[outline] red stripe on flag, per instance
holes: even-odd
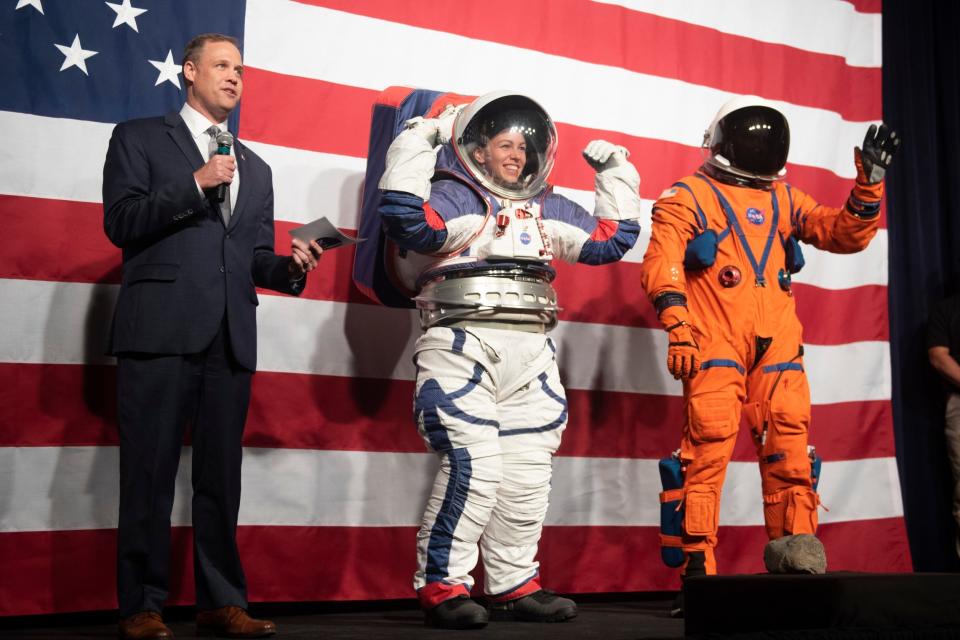
[[[107,241],[102,229],[102,206],[95,204],[0,195],[0,215],[6,222],[7,251],[0,254],[0,278],[72,282],[119,284],[121,252]],[[555,284],[563,310],[560,315],[561,320],[630,326],[659,328],[659,323],[649,301],[640,288],[640,264],[625,262],[601,266],[569,265],[557,260],[554,264],[559,274]],[[808,343],[829,345],[850,342],[887,339],[886,287],[868,286],[836,291],[796,284],[798,309]],[[310,274],[302,298],[362,304],[373,303],[351,283],[355,247],[350,246],[325,252],[317,270]],[[278,253],[289,254],[289,230],[298,224],[281,221],[276,223],[276,244]],[[67,228],[69,234],[54,242],[35,232],[37,228]],[[617,304],[608,304],[611,292],[615,292]],[[275,295],[272,291],[260,290],[260,294]],[[356,235],[354,230],[344,229],[347,234]]]
[[[104,365],[69,365],[1,363],[0,368],[0,447],[21,446],[82,446],[117,445],[119,441],[116,426],[116,367]]]
[[[245,97],[241,111],[243,120],[240,132],[242,139],[288,147],[363,158],[367,156],[368,142],[372,109],[379,95],[378,91],[266,71],[247,66],[244,70]],[[393,91],[385,97],[395,97]],[[281,112],[284,117],[275,117]]]
[[[552,264],[558,273],[554,284],[562,309],[560,320],[660,329],[661,324],[649,299],[639,290],[641,264],[622,262],[598,267],[585,265],[570,265],[557,260]],[[887,341],[889,336],[887,321],[887,287],[877,285],[867,285],[846,289],[832,290],[810,285],[797,283],[792,286],[797,299],[797,314],[804,328],[804,339],[807,344],[834,345],[864,341]],[[611,305],[611,299],[618,299],[618,303]]]
[[[325,527],[241,526],[237,536],[252,602],[401,599],[414,597],[411,582],[415,566],[415,527]],[[18,579],[0,581],[0,616],[115,609],[116,530],[101,530],[0,533],[0,557],[5,559],[4,573]],[[541,576],[544,586],[565,593],[622,592],[677,589],[680,583],[676,572],[660,562],[656,527],[547,526],[540,543]],[[817,533],[825,545],[830,571],[867,571],[910,572],[911,566],[902,518],[824,524]],[[763,572],[762,549],[767,540],[762,527],[720,527],[717,563],[722,574]],[[193,604],[195,595],[192,577],[191,528],[173,528],[169,605]],[[482,587],[476,586],[473,595],[482,595]]]
[[[818,528],[817,535],[824,544],[829,571],[852,571],[875,572],[881,566],[885,572],[912,572],[912,566],[903,518],[885,518],[824,524]],[[718,570],[722,575],[766,573],[763,563],[763,549],[768,540],[763,527],[721,527],[718,536],[719,540],[717,551]],[[883,540],[884,544],[878,545],[877,540]]]
[[[594,190],[594,173],[582,158],[581,150],[591,141],[600,138],[623,146],[630,150],[630,161],[634,163],[641,177],[640,196],[655,201],[663,191],[679,180],[694,173],[704,160],[703,151],[699,148],[656,139],[635,137],[620,132],[599,130],[557,123],[559,142],[556,165],[551,175],[551,184],[588,191]],[[844,179],[825,169],[788,163],[786,180],[792,185],[807,193],[822,204],[837,207],[844,205],[854,185],[853,179]],[[701,132],[709,123],[691,123],[691,139]],[[849,154],[851,168],[853,165],[853,148]]]
[[[668,568],[660,561],[658,527],[572,527],[545,527],[539,555],[544,586],[565,593],[615,591],[635,591],[679,589],[679,578],[676,570]],[[910,572],[912,568],[902,517],[823,524],[818,531],[818,536],[825,545],[829,571],[876,571],[878,566],[889,572]],[[719,573],[724,575],[765,573],[762,551],[768,539],[763,527],[732,527],[720,526],[717,559]],[[607,588],[611,582],[621,585],[615,589]],[[887,544],[877,545],[876,540],[884,540]]]
[[[0,216],[4,221],[4,249],[0,256],[0,277],[87,283],[120,283],[121,252],[107,238],[103,230],[103,208],[102,204],[7,195],[0,194]],[[54,230],[53,234],[42,230]]]
[[[833,290],[797,283],[792,288],[796,297],[797,314],[803,327],[804,343],[818,345],[837,345],[850,342],[871,341],[889,341],[887,298],[888,292],[886,285],[866,285],[850,289]]]
[[[895,446],[892,433],[892,405],[887,399],[876,401],[851,402],[817,405],[811,406],[811,419],[808,437],[809,444],[815,446],[818,455],[826,462],[845,461],[895,456]],[[743,419],[732,459],[744,462],[756,462],[757,456],[748,425]],[[677,430],[677,439],[674,448],[679,447],[679,430]]]
[[[426,450],[413,423],[411,406],[413,381],[259,372],[254,377],[251,402],[243,445],[251,447],[419,453]],[[0,364],[0,446],[70,446],[117,445],[115,386],[116,369],[112,366],[6,364]],[[674,396],[568,389],[569,420],[559,455],[569,456],[659,459],[678,447],[684,412],[682,398]],[[823,459],[831,461],[893,456],[894,448],[890,430],[891,418],[889,401],[867,401],[812,406],[811,440]],[[750,462],[756,459],[744,425],[733,459]],[[25,403],[23,398],[36,398],[36,403]],[[849,437],[855,429],[858,438]]]
[[[584,61],[711,87],[737,94],[755,94],[771,99],[833,111],[854,122],[881,119],[881,69],[847,66],[844,58],[724,33],[715,29],[608,4],[567,0],[559,12],[551,0],[540,0],[518,3],[507,0],[487,0],[472,9],[484,15],[511,16],[492,29],[482,21],[463,19],[470,11],[463,7],[452,13],[446,0],[421,0],[416,11],[391,0],[371,0],[361,3],[350,0],[300,0],[305,3],[389,21]],[[711,52],[723,52],[722,65]],[[570,25],[576,25],[576,36],[571,38]]]
[[[367,154],[371,110],[379,94],[375,91],[245,67],[245,78],[248,98],[244,98],[244,127],[241,134],[244,139],[280,146],[364,158]],[[694,171],[703,161],[700,148],[660,140],[636,137],[617,132],[593,129],[558,123],[558,135],[561,142],[551,182],[557,186],[593,191],[594,173],[580,156],[589,141],[600,138],[625,146],[631,151],[631,157],[641,176],[641,196],[653,200],[673,182]],[[826,169],[787,164],[789,181],[827,206],[843,206],[854,182],[841,178]],[[691,123],[691,138],[697,137],[709,123]],[[273,117],[278,112],[286,113],[284,118]],[[301,122],[311,122],[311,127],[302,127]],[[854,151],[850,149],[850,161],[852,167]]]

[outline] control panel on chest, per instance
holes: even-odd
[[[527,203],[517,204],[508,202],[494,217],[493,237],[490,243],[489,257],[498,258],[516,258],[528,260],[549,261],[553,258],[550,238],[544,227],[540,205],[535,203]]]

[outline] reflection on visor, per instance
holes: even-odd
[[[784,116],[772,108],[761,106],[754,106],[739,109],[730,113],[719,121],[711,150],[724,156],[734,168],[760,176],[775,176],[785,166],[789,149],[789,127]]]

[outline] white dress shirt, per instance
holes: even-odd
[[[185,102],[180,113],[205,163],[209,157],[210,136],[206,132],[212,124],[218,126],[221,131],[227,132],[227,122],[214,123]],[[236,209],[237,198],[240,177],[239,166],[234,174],[234,178],[230,186],[230,199],[232,210]],[[236,158],[234,146],[230,147],[230,155]],[[203,193],[197,183],[198,190]]]

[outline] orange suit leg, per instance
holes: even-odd
[[[702,571],[709,575],[717,574],[714,551],[717,541],[721,491],[738,432],[742,405],[745,395],[745,382],[742,367],[720,365],[707,368],[685,383],[684,393],[687,418],[681,442],[681,461],[685,468],[684,481],[684,520],[682,544],[687,560],[683,570],[685,575],[691,560],[691,554],[702,555],[704,566]],[[716,362],[733,364],[735,359],[715,358]]]
[[[747,380],[748,402],[743,406],[747,421],[750,425],[756,447],[761,475],[766,531],[771,540],[787,535],[816,532],[819,498],[812,488],[811,465],[807,450],[810,415],[810,393],[799,345],[796,340],[779,341],[775,336],[773,342],[760,363],[750,371]]]

